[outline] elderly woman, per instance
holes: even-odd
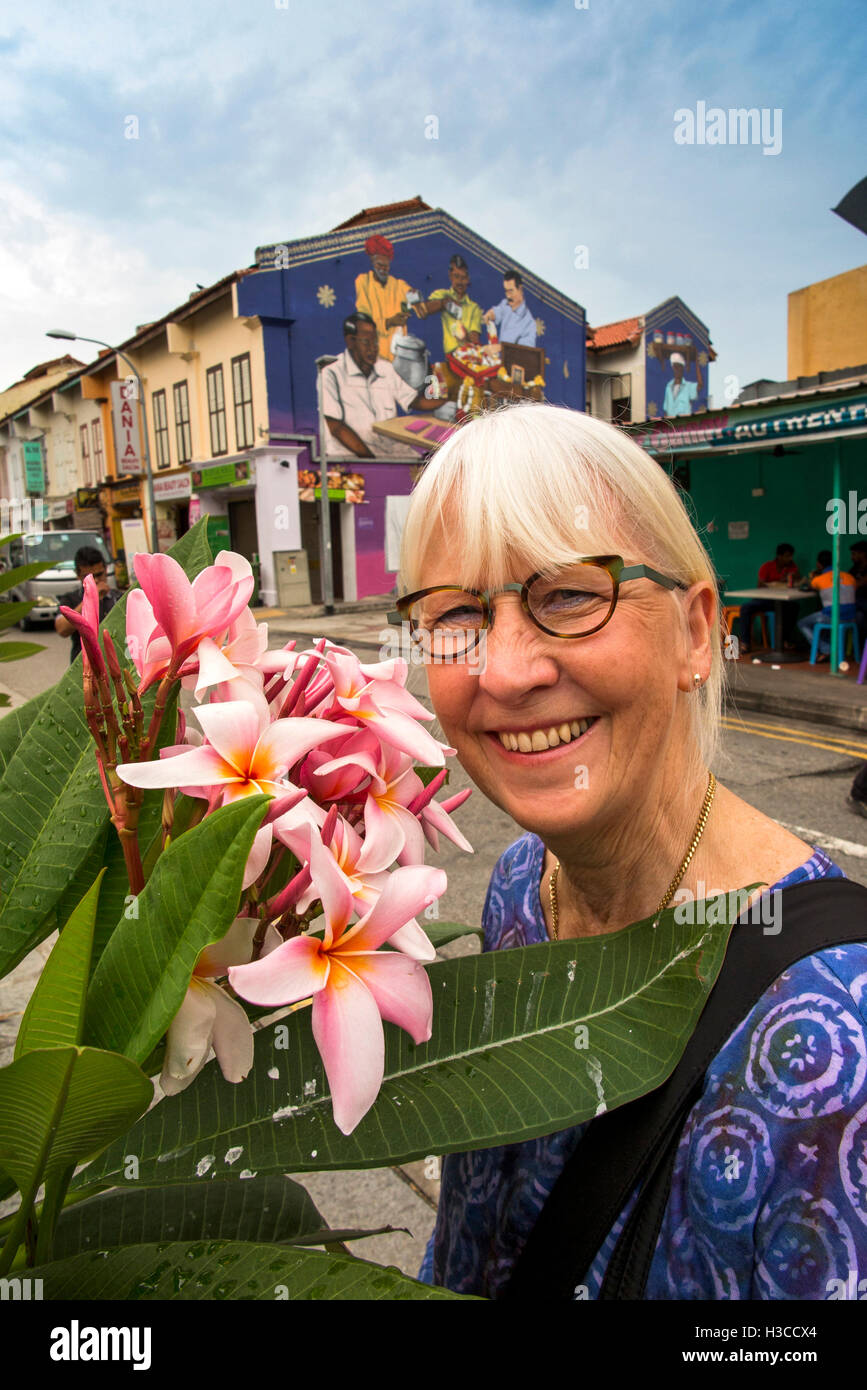
[[[481,416],[455,434],[428,465],[414,493],[403,537],[400,611],[429,650],[428,687],[442,730],[473,782],[527,831],[501,855],[491,878],[484,910],[485,951],[611,933],[658,913],[678,890],[702,897],[760,882],[778,890],[809,880],[845,877],[826,856],[717,783],[710,769],[718,738],[722,681],[717,589],[711,562],[665,472],[620,431],[586,415],[544,405],[524,405]],[[867,1266],[867,1041],[867,945],[850,944],[808,955],[774,981],[713,1058],[682,1134],[644,1296],[651,1299],[828,1298],[827,1280]],[[503,1297],[519,1256],[562,1169],[581,1144],[587,1124],[535,1140],[445,1158],[438,1216],[421,1277],[461,1292]],[[597,1252],[575,1296],[597,1297],[622,1218]]]

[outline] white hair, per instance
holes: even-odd
[[[687,586],[708,580],[718,596],[718,583],[713,564],[687,512],[683,497],[663,469],[619,428],[583,413],[545,404],[526,403],[487,412],[457,430],[428,463],[415,487],[402,537],[399,588],[403,594],[422,587],[421,573],[435,531],[441,526],[450,539],[455,559],[454,582],[473,588],[495,588],[515,578],[513,567],[520,563],[527,572],[550,573],[584,555],[621,554],[627,564],[645,563]],[[695,743],[691,754],[707,767],[717,753],[723,689],[718,597],[710,634],[712,657],[710,674],[700,691],[687,696]],[[681,591],[672,592],[687,632]]]

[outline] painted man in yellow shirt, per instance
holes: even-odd
[[[465,260],[457,253],[450,258],[449,267],[450,289],[435,290],[428,299],[418,306],[419,317],[440,312],[443,334],[443,351],[446,355],[467,342],[479,343],[481,335],[482,312],[480,305],[468,297],[467,291],[470,283],[469,270]]]
[[[406,281],[390,276],[390,267],[394,252],[393,244],[384,236],[377,234],[366,239],[365,249],[371,260],[371,271],[356,276],[356,311],[369,314],[377,327],[380,357],[392,361],[391,339],[396,329],[404,334],[409,312],[404,310],[411,288]]]

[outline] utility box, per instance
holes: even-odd
[[[282,608],[311,605],[311,596],[307,552],[303,550],[274,553],[278,605]]]

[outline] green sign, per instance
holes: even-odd
[[[629,431],[641,447],[653,455],[671,453],[679,449],[693,449],[700,446],[729,447],[734,444],[767,440],[769,444],[785,438],[804,436],[821,439],[822,434],[856,427],[862,429],[867,425],[867,396],[845,401],[809,406],[799,410],[743,418],[740,408],[732,414],[699,415],[683,425],[666,420]]]
[[[242,485],[249,482],[250,474],[250,461],[241,461],[234,463],[229,463],[193,470],[192,475],[192,485],[195,490],[200,491],[209,488]]]
[[[23,447],[25,474],[25,484],[28,492],[45,492],[45,475],[41,440],[24,441]]]

